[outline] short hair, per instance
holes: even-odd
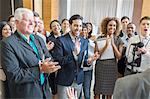
[[[38,13],[34,11],[33,12],[34,17],[40,17]]]
[[[55,22],[56,22],[61,26],[60,22],[58,20],[54,20],[50,22],[50,29],[52,29],[52,23]]]
[[[129,22],[127,26],[130,25],[134,25],[136,27],[134,23],[130,22],[130,24]]]
[[[11,19],[12,17],[13,19],[14,15],[10,15],[8,18],[7,22],[9,22]]]
[[[87,28],[86,23],[82,23],[82,29],[85,28]]]
[[[107,17],[103,19],[100,26],[101,26],[101,31],[104,35],[105,37],[107,34],[107,26],[110,21],[115,21],[116,23],[116,30],[114,34],[116,36],[120,35],[119,34],[120,28],[120,22],[118,18],[114,17]]]
[[[76,14],[70,17],[72,18],[69,19],[69,23],[72,24],[73,22],[73,20],[77,20],[78,19],[82,21],[83,21],[83,17],[78,14]]]
[[[140,23],[144,20],[150,20],[150,17],[149,16],[145,16],[140,19]]]
[[[125,19],[131,20],[128,18],[130,17],[125,16],[124,15],[121,19],[121,21]]]
[[[65,18],[65,19],[62,20],[61,24],[65,21],[69,21],[69,20]]]
[[[29,13],[33,15],[33,13],[30,9],[24,8],[17,8],[15,11],[15,15],[14,13],[15,20],[20,20],[18,21],[22,20],[22,15],[26,13]]]

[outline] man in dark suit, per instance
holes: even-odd
[[[79,37],[80,33],[80,32],[82,29],[82,20],[83,18],[79,15],[74,15],[69,19],[70,27],[71,31],[65,35],[62,36],[58,38],[57,42],[55,43],[53,57],[54,55],[54,60],[55,58],[57,62],[58,61],[61,66],[61,69],[58,71],[56,79],[57,79],[58,89],[58,95],[59,99],[68,99],[66,92],[67,87],[71,86],[75,88],[75,91],[76,89],[79,97],[79,93],[80,94],[83,81],[83,77],[84,75],[82,65],[85,64],[88,66],[94,59],[88,59],[88,41],[83,38]]]
[[[50,55],[43,41],[40,37],[33,34],[34,26],[34,22],[33,13],[31,10],[24,8],[17,8],[15,12],[15,21],[17,29],[17,30],[13,35],[8,38],[3,40],[1,43],[1,64],[7,77],[10,98],[25,99],[50,99],[50,93],[48,83],[48,74],[56,71],[61,68],[58,66],[58,62],[54,62],[50,61],[51,56]]]

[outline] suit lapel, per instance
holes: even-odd
[[[17,32],[15,32],[16,38],[17,36],[18,43],[22,45],[24,47],[31,51],[35,54],[36,54],[32,47],[20,36]]]
[[[67,41],[69,44],[69,46],[72,52],[74,49],[75,44],[73,42],[68,32],[67,37]]]
[[[41,47],[40,41],[34,36],[35,38],[34,42],[36,46],[38,51],[39,57],[41,59],[46,58],[42,55],[44,55],[43,51]]]
[[[80,53],[79,54],[82,52],[84,44],[83,45],[83,41],[80,37],[80,45],[81,43],[80,48]]]

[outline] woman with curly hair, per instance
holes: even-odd
[[[100,99],[100,94],[104,95],[102,96],[107,98],[105,99],[111,99],[113,93],[115,82],[118,76],[117,64],[117,60],[121,58],[122,49],[123,47],[123,43],[121,39],[118,35],[119,34],[120,24],[119,20],[115,17],[107,17],[103,19],[101,25],[101,31],[104,35],[103,38],[97,38],[98,45],[98,49],[97,49],[100,55],[99,59],[96,61],[95,72],[95,85],[94,87],[95,99]],[[103,42],[104,43],[99,43],[99,42]]]

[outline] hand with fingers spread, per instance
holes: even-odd
[[[59,64],[58,66],[58,62],[54,62],[48,59],[46,59],[40,63],[40,71],[46,73],[51,73],[55,72],[59,69],[61,68]]]
[[[49,51],[53,49],[54,45],[54,42],[50,41],[46,44],[46,46]]]
[[[77,91],[72,87],[68,87],[67,90],[67,92],[66,92],[68,96],[69,99],[78,99],[77,96]]]

